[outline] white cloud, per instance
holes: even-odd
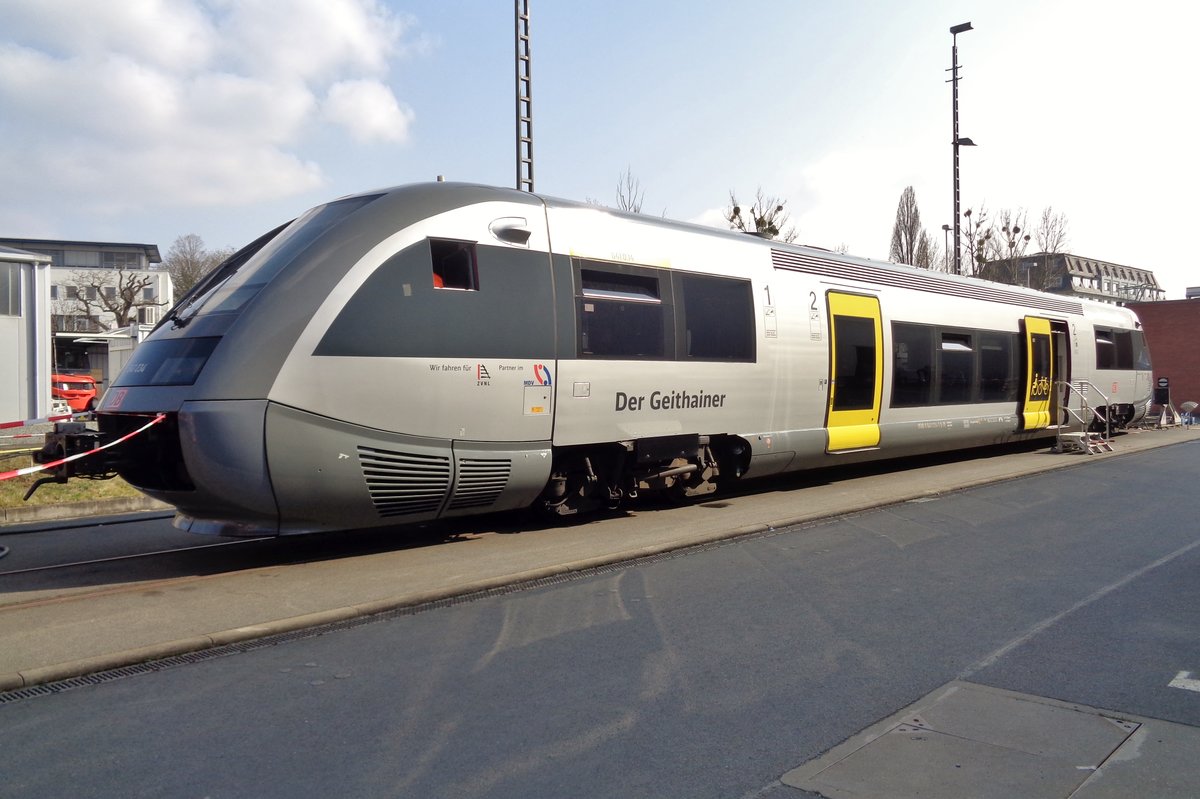
[[[324,114],[327,119],[345,127],[357,141],[363,142],[375,140],[401,142],[406,140],[413,115],[412,111],[398,102],[388,87],[377,81],[355,80],[336,83],[331,88],[324,107]]]
[[[226,55],[248,71],[271,77],[287,77],[315,80],[336,79],[347,70],[375,75],[385,72],[390,58],[399,53],[401,38],[408,24],[406,19],[392,13],[374,0],[265,0],[258,2],[239,2],[224,0],[218,4],[225,12],[218,24],[222,35],[230,44]]]
[[[6,3],[3,12],[5,38],[22,42],[60,57],[71,56],[88,61],[116,52],[128,54],[134,60],[151,63],[163,69],[185,70],[202,65],[210,59],[218,41],[213,24],[197,4],[188,0],[126,0],[114,3],[99,3],[92,0],[15,0]]]
[[[257,203],[311,190],[325,182],[320,165],[304,154],[307,141],[346,131],[356,141],[404,142],[414,116],[383,81],[391,62],[402,53],[409,21],[371,0],[139,0],[110,4],[80,0],[15,0],[0,11],[0,133],[0,168],[8,187],[20,189],[24,208],[69,203],[77,210],[111,213],[164,205]],[[0,207],[0,221],[7,227],[16,214]]]
[[[720,208],[710,208],[703,211],[687,220],[688,222],[722,229],[728,229],[729,225],[724,215],[725,210],[723,206]]]

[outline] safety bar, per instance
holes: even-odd
[[[1065,389],[1060,406],[1064,410],[1073,418],[1081,424],[1085,433],[1089,424],[1088,420],[1069,406],[1069,399],[1072,392],[1076,393],[1079,397],[1081,405],[1081,411],[1085,414],[1089,412],[1095,419],[1103,422],[1105,427],[1104,440],[1108,441],[1112,438],[1111,405],[1111,400],[1094,384],[1087,380],[1079,380],[1074,383],[1060,380],[1055,384]],[[1102,398],[1106,413],[1101,415],[1089,401],[1084,392],[1080,390],[1079,386],[1085,386],[1091,391]],[[1059,443],[1061,449],[1061,426],[1059,427]]]

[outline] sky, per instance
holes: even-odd
[[[1046,207],[1066,216],[1068,252],[1153,271],[1171,300],[1200,283],[1200,263],[1186,236],[1195,224],[1200,150],[1192,140],[1198,108],[1200,5],[1183,0],[1134,4],[1100,0],[908,0],[764,0],[751,4],[679,0],[530,0],[535,190],[551,196],[613,204],[622,173],[632,173],[644,191],[644,212],[719,226],[731,192],[748,204],[758,189],[783,201],[803,243],[886,260],[900,195],[912,185],[924,227],[943,245],[942,224],[952,224],[951,26],[970,21],[974,29],[958,35],[960,134],[979,146],[960,149],[961,208],[1027,214],[1030,232]],[[437,178],[515,186],[514,1],[496,0],[0,0],[0,236],[157,244],[164,255],[180,235],[199,234],[209,248],[237,247],[315,205],[350,193]]]

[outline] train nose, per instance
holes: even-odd
[[[153,441],[145,440],[139,448],[129,450],[118,470],[122,477],[146,494],[177,507],[175,526],[192,532],[236,536],[276,535],[279,531],[279,514],[269,477],[264,441],[267,400],[185,401],[176,413],[170,414]]]

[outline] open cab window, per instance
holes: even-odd
[[[430,239],[430,247],[432,259],[432,279],[434,288],[454,289],[475,291],[479,289],[477,261],[474,243],[461,241]]]

